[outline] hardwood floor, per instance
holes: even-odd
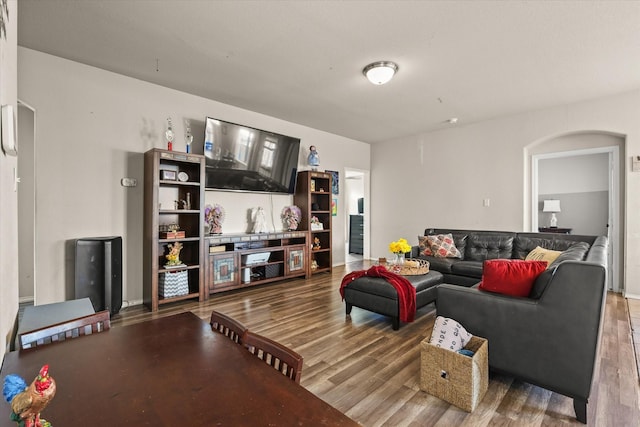
[[[332,274],[320,274],[307,281],[299,279],[213,296],[206,303],[188,302],[162,307],[158,313],[151,313],[142,307],[126,308],[112,318],[112,328],[189,310],[207,321],[213,308],[239,320],[249,328],[293,348],[304,357],[301,385],[349,416],[364,426],[446,426],[459,425],[482,426],[506,425],[523,426],[582,425],[575,420],[572,399],[504,376],[491,374],[489,388],[478,408],[470,414],[420,390],[420,342],[429,333],[434,321],[434,306],[430,305],[418,311],[416,322],[402,325],[399,331],[393,331],[389,318],[356,308],[347,318],[337,289],[341,279],[348,271],[364,268],[362,262],[334,268]],[[638,426],[640,392],[626,300],[618,294],[610,293],[607,297],[606,311],[599,362],[588,409],[588,426]]]

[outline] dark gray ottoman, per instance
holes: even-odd
[[[353,306],[361,308],[391,317],[392,321],[393,330],[399,330],[399,311],[398,294],[394,287],[383,278],[364,276],[350,282],[344,289],[344,298],[346,305],[346,315],[350,314]],[[443,282],[443,275],[439,272],[435,271],[431,271],[423,275],[403,276],[416,288],[416,309],[420,308],[436,300],[436,289],[437,285]]]

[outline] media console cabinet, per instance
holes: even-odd
[[[297,277],[310,278],[310,266],[308,265],[309,231],[287,231],[283,232],[251,234],[226,234],[205,236],[205,240],[208,253],[208,260],[206,264],[206,289],[208,294],[220,292]]]

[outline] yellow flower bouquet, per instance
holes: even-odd
[[[395,254],[403,254],[407,253],[411,251],[411,246],[409,245],[407,240],[403,238],[400,239],[389,244],[389,251]]]

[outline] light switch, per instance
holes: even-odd
[[[640,172],[640,156],[633,156],[632,159],[632,172]]]
[[[489,198],[485,198],[484,200],[483,198],[483,207],[489,207],[490,205],[490,200]]]
[[[121,185],[125,187],[133,187],[137,186],[137,180],[134,178],[122,178],[121,181]]]

